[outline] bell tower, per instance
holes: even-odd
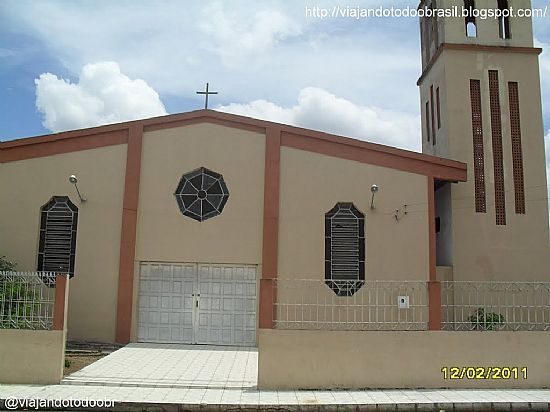
[[[435,183],[437,265],[452,267],[453,280],[550,280],[550,256],[544,140],[538,55],[542,50],[534,47],[531,17],[518,17],[518,9],[531,9],[531,0],[421,0],[419,7],[434,14],[420,19],[422,59],[422,74],[419,81],[422,115],[422,143],[423,153],[461,161],[468,164],[468,182],[459,184]]]

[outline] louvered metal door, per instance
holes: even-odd
[[[185,343],[244,346],[255,346],[256,339],[256,266],[246,265],[182,264],[166,264],[142,263],[141,268],[139,302],[138,340],[142,342]]]

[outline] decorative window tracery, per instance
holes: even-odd
[[[201,167],[183,175],[174,194],[182,214],[200,222],[204,221],[221,214],[228,199],[229,193],[227,186],[222,175],[204,167]]]

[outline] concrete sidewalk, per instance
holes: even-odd
[[[89,399],[114,401],[114,405],[106,408],[96,408],[92,410],[171,411],[190,411],[194,410],[209,411],[241,410],[252,411],[260,410],[355,411],[421,410],[426,411],[550,411],[550,390],[376,390],[354,391],[265,391],[248,388],[181,388],[126,386],[68,385],[35,386],[30,385],[0,385],[0,408],[5,408],[4,401],[9,398],[24,399],[71,400],[80,400]],[[63,409],[49,405],[48,410]]]
[[[257,389],[257,372],[258,354],[256,348],[235,348],[193,345],[165,345],[132,343],[116,351],[102,359],[63,379],[62,385],[0,385],[0,399],[9,401],[0,403],[0,409],[7,409],[15,399],[48,400],[50,404],[40,409],[47,410],[69,409],[61,401],[78,400],[113,401],[114,405],[90,408],[90,410],[141,411],[189,411],[193,410],[210,411],[240,410],[253,411],[259,410],[354,411],[360,410],[463,411],[550,411],[550,390],[387,390],[269,391]],[[27,409],[33,409],[32,405],[27,405]],[[81,406],[74,409],[82,410]]]

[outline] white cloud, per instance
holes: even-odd
[[[265,99],[287,107],[293,104],[299,91],[308,86],[322,87],[352,102],[414,113],[419,112],[418,91],[415,83],[420,73],[418,22],[414,19],[399,19],[394,22],[384,19],[363,20],[347,19],[315,19],[305,17],[305,3],[297,2],[232,0],[231,2],[189,1],[144,2],[139,3],[124,1],[99,1],[100,6],[86,2],[37,2],[21,0],[4,7],[0,13],[13,32],[36,39],[42,52],[46,52],[67,71],[75,76],[87,62],[116,61],[127,76],[144,79],[161,95],[171,111],[182,111],[201,107],[202,99],[194,94],[208,81],[220,94],[212,101],[224,104]]]
[[[214,3],[204,8],[203,13],[203,22],[198,26],[210,39],[208,48],[220,56],[225,63],[230,66],[235,66],[254,55],[265,54],[280,41],[301,33],[300,26],[285,14],[275,9],[268,9],[257,11],[251,19],[243,19],[241,14],[228,14],[225,10],[222,3]]]
[[[420,150],[420,117],[409,113],[387,110],[371,106],[362,106],[345,99],[337,97],[322,88],[308,87],[300,91],[297,104],[286,108],[265,100],[256,100],[246,104],[231,104],[217,107],[217,110],[288,124],[325,131],[331,133],[339,134],[369,141],[403,148],[411,150]]]
[[[36,107],[44,115],[43,122],[44,127],[54,132],[100,125],[144,118],[167,114],[158,94],[144,80],[138,79],[133,80],[121,72],[117,62],[101,62],[85,65],[80,74],[78,83],[73,83],[50,73],[43,73],[35,80],[36,88]]]

